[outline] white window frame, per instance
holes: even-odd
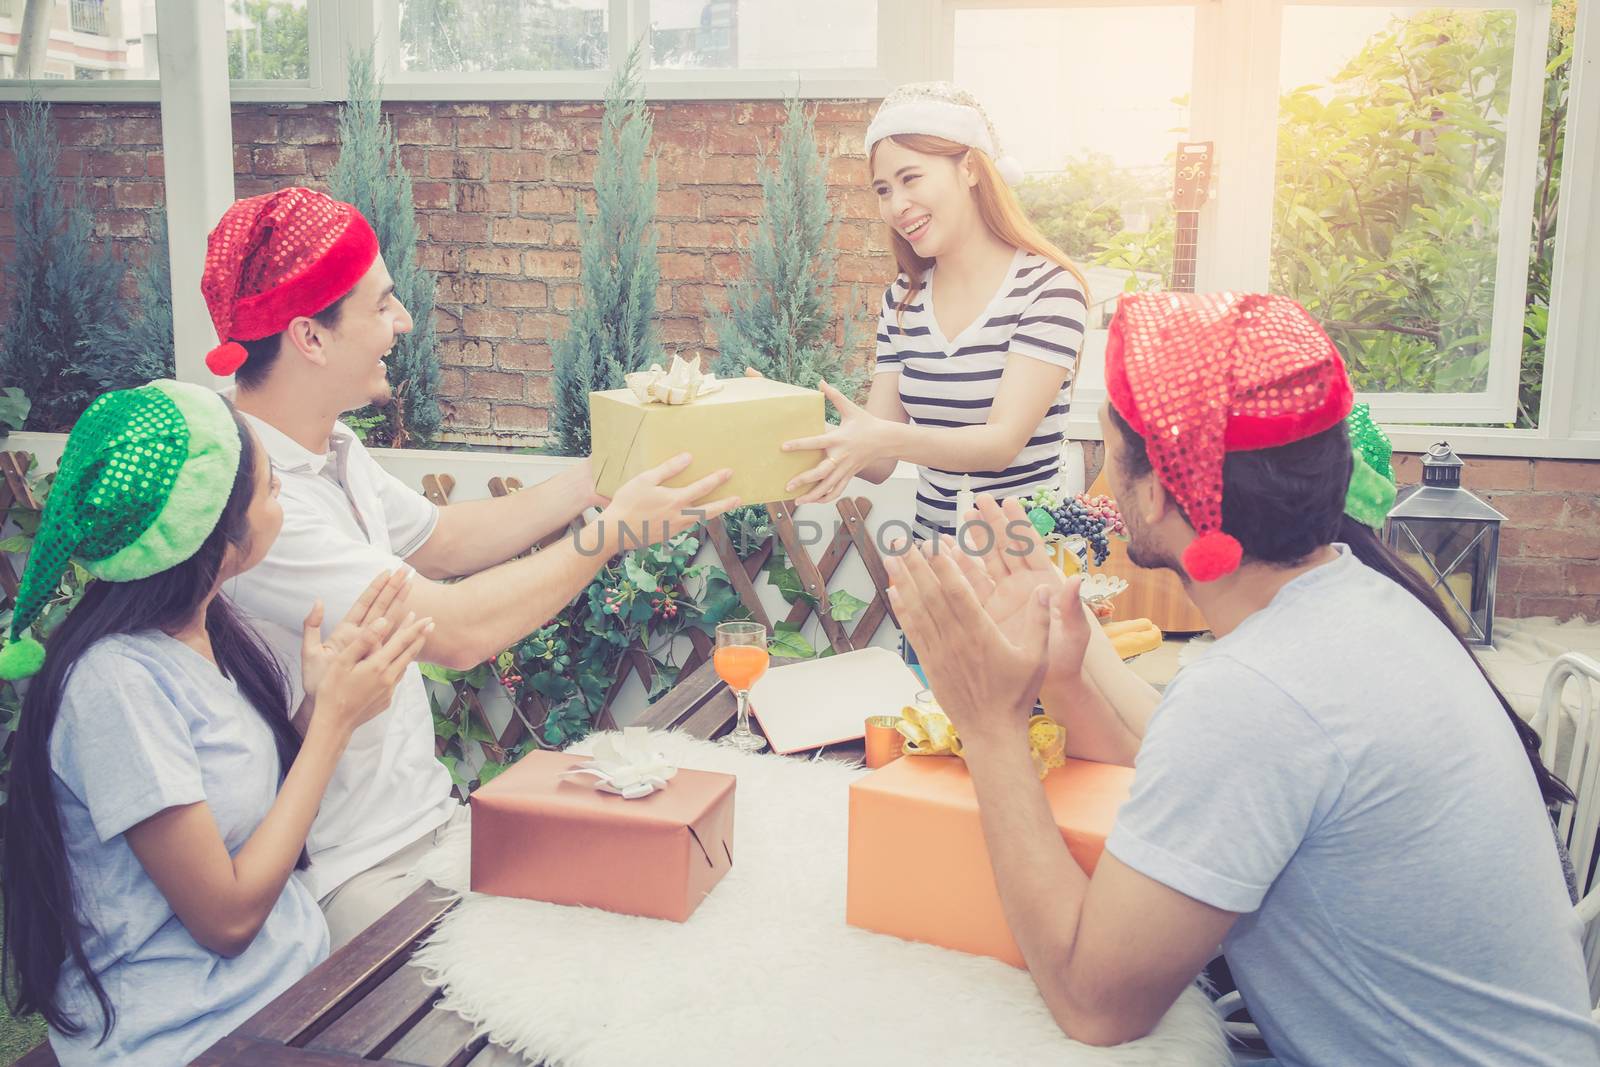
[[[875,66],[837,69],[652,70],[648,68],[649,0],[608,0],[610,67],[594,71],[490,73],[481,74],[402,72],[397,67],[399,13],[397,0],[307,0],[311,74],[305,81],[232,81],[232,102],[315,102],[344,100],[347,52],[352,44],[376,40],[385,78],[385,99],[428,101],[583,101],[602,99],[613,69],[640,36],[646,37],[646,90],[648,98],[664,100],[729,100],[782,99],[794,94],[806,99],[879,98],[894,86],[917,76],[931,47],[926,18],[936,0],[878,0],[878,61]],[[161,89],[157,80],[127,79],[100,85],[60,85],[42,82],[0,84],[0,101],[26,99],[37,87],[43,100],[80,102],[159,102]],[[802,0],[765,0],[776,4]]]
[[[1201,251],[1197,266],[1197,289],[1264,291],[1269,285],[1283,11],[1290,6],[1463,7],[1516,10],[1518,18],[1498,256],[1490,378],[1486,392],[1473,394],[1363,394],[1400,449],[1419,450],[1446,435],[1461,452],[1502,455],[1600,457],[1600,397],[1585,406],[1580,398],[1600,390],[1595,360],[1580,360],[1576,330],[1557,328],[1556,291],[1552,291],[1551,338],[1546,354],[1539,430],[1484,429],[1460,424],[1512,421],[1521,362],[1521,340],[1550,9],[1548,0],[1181,0],[942,0],[937,39],[926,77],[952,78],[956,11],[1083,8],[1192,7],[1196,13],[1190,137],[1215,142],[1219,164],[1214,179],[1215,196],[1200,212]],[[1594,187],[1572,177],[1585,164],[1600,171],[1599,131],[1574,136],[1580,99],[1574,74],[1557,249],[1557,277],[1572,276],[1600,238],[1600,217],[1578,193]],[[1105,331],[1091,330],[1086,340],[1068,431],[1074,438],[1099,439],[1097,410],[1105,398],[1103,358]],[[1582,311],[1571,282],[1563,289],[1563,328]],[[1595,57],[1597,29],[1590,24],[1578,57]],[[1599,351],[1600,321],[1588,328],[1589,352]],[[1600,94],[1597,71],[1588,79],[1591,110]],[[1585,262],[1589,277],[1600,285],[1600,263]]]
[[[879,0],[878,67],[853,71],[650,71],[645,86],[651,99],[770,99],[795,93],[808,98],[875,98],[903,81],[950,76],[956,8],[1193,6],[1196,17],[1196,87],[1191,102],[1191,136],[1218,142],[1217,196],[1201,213],[1200,287],[1264,288],[1267,280],[1276,133],[1278,43],[1284,6],[1307,4],[1338,5],[1332,0]],[[1600,458],[1600,309],[1584,297],[1600,288],[1600,211],[1588,194],[1600,181],[1600,14],[1591,3],[1579,7],[1539,429],[1495,430],[1439,425],[1462,416],[1379,408],[1398,449],[1416,451],[1445,435],[1464,454],[1562,458]],[[378,39],[385,0],[308,0],[311,76],[300,83],[231,83],[211,70],[203,90],[185,73],[168,86],[168,105],[194,91],[236,102],[310,102],[342,99],[347,43]],[[472,80],[390,79],[386,96],[395,99],[464,100],[593,100],[601,96],[609,71]],[[175,258],[188,246],[198,256],[221,189],[231,180],[231,143],[217,143],[227,125],[214,115],[193,139],[210,173],[207,195],[170,198]],[[160,81],[49,82],[0,84],[0,100],[24,99],[35,92],[50,101],[161,101]],[[1443,0],[1456,6],[1526,8],[1535,18],[1519,18],[1519,32],[1537,63],[1519,62],[1519,72],[1543,71],[1549,0]],[[1105,393],[1094,338],[1090,339],[1069,429],[1079,439],[1099,439],[1095,412]],[[634,27],[647,26],[648,0],[611,0],[612,55],[624,55]],[[1539,95],[1535,91],[1533,116],[1508,120],[1508,155],[1533,155]],[[1503,276],[1513,260],[1520,270],[1499,296],[1521,307],[1527,240],[1523,234],[1517,256],[1500,255]],[[157,0],[176,21],[194,20],[208,0]],[[179,317],[193,318],[196,337],[206,332],[202,306],[186,292],[178,295]],[[1532,169],[1522,179],[1508,170],[1507,183],[1527,180],[1522,199],[1531,218]],[[1347,5],[1414,6],[1409,0],[1341,0]],[[182,361],[184,377],[203,377],[197,356]],[[1207,233],[1228,233],[1229,241],[1205,240]],[[1255,159],[1253,167],[1228,165],[1234,159]]]

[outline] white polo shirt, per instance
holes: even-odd
[[[398,567],[430,537],[438,521],[437,507],[380,467],[348,427],[336,422],[326,453],[314,454],[262,420],[246,415],[280,480],[284,527],[263,561],[225,586],[224,593],[252,619],[286,670],[291,683],[292,709],[302,699],[300,657],[303,620],[317,599],[324,601],[324,633],[334,627],[378,573]],[[412,664],[399,683],[389,709],[356,729],[327,789],[307,842],[311,863],[298,877],[319,898],[442,824],[458,806],[447,770],[436,760],[430,703],[420,670]]]

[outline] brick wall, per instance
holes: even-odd
[[[550,339],[561,334],[578,297],[577,204],[594,211],[592,184],[602,111],[593,103],[398,103],[386,106],[413,182],[419,220],[421,264],[436,272],[446,440],[473,443],[531,444],[547,433],[551,384]],[[763,204],[757,178],[759,150],[775,145],[784,110],[779,103],[674,102],[652,105],[659,184],[657,219],[662,283],[656,297],[660,335],[668,352],[715,353],[705,310],[726,307],[723,286],[739,272],[739,249],[752,235]],[[52,110],[63,145],[61,174],[86,176],[103,235],[116,240],[120,254],[142,256],[151,212],[163,199],[160,118],[154,105],[54,105]],[[821,102],[816,112],[818,142],[833,158],[828,171],[831,198],[842,217],[837,295],[843,307],[856,296],[858,321],[868,328],[882,286],[893,274],[886,236],[868,188],[861,141],[872,104],[862,101]],[[334,105],[248,105],[233,107],[236,191],[242,197],[293,184],[323,187],[338,155]],[[0,256],[11,235],[9,214],[0,209]],[[0,179],[14,173],[14,161],[0,149]],[[870,358],[870,341],[855,356],[860,362]]]
[[[1508,617],[1553,615],[1563,619],[1581,616],[1600,620],[1600,463],[1581,461],[1505,459],[1464,457],[1463,484],[1506,516],[1501,538],[1497,612]],[[1395,469],[1402,485],[1421,481],[1420,459],[1405,455]]]
[[[457,104],[399,103],[387,106],[415,185],[424,264],[438,274],[443,389],[449,439],[475,443],[530,444],[547,432],[551,340],[578,299],[575,206],[593,207],[592,178],[600,118],[599,105],[526,103]],[[657,300],[663,340],[670,351],[715,351],[703,312],[723,305],[723,286],[738,270],[737,246],[749,237],[761,208],[756,149],[773,144],[783,109],[776,103],[677,102],[652,105],[660,184],[658,211],[662,281]],[[1506,514],[1499,593],[1502,615],[1600,616],[1600,462],[1467,458],[1465,483]],[[57,105],[52,109],[63,143],[61,174],[83,176],[103,234],[125,258],[145,255],[150,213],[163,199],[159,117],[155,105]],[[832,198],[846,219],[839,232],[841,302],[855,289],[865,325],[893,268],[859,148],[871,103],[843,100],[818,105],[818,140],[834,157],[829,172]],[[234,107],[235,166],[239,196],[293,184],[323,185],[338,155],[332,105],[252,105]],[[10,252],[9,182],[15,161],[0,148],[0,261]],[[1421,480],[1415,456],[1397,462],[1402,485]],[[1098,447],[1090,447],[1090,477],[1099,467]]]

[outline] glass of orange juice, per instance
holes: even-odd
[[[736,693],[738,711],[736,729],[723,739],[724,743],[745,752],[757,752],[767,747],[765,739],[749,730],[749,691],[767,669],[769,657],[766,627],[756,622],[726,622],[718,625],[715,632],[716,645],[713,658],[715,672]]]

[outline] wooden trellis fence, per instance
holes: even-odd
[[[741,560],[724,519],[716,518],[706,525],[708,540],[742,603],[753,619],[773,631],[775,620],[758,595],[756,579],[780,543],[806,594],[792,605],[780,622],[801,626],[814,613],[830,647],[838,654],[867,647],[885,618],[893,619],[887,596],[888,576],[867,520],[874,505],[865,497],[846,498],[835,502],[840,521],[819,555],[814,557],[802,538],[791,501],[767,505],[774,531]],[[485,757],[503,763],[509,751],[529,736],[537,740],[548,710],[539,694],[528,691],[503,729],[496,730],[475,691],[466,686],[457,686],[461,710],[496,740],[478,742]],[[873,597],[851,627],[831,616],[828,584],[852,550],[859,555],[873,585]],[[596,723],[599,729],[614,729],[613,704],[631,676],[637,676],[648,690],[657,670],[645,648],[637,645],[623,653],[620,669],[603,699]],[[687,631],[691,647],[679,674],[683,678],[709,659],[715,646],[712,637],[698,630]],[[450,474],[430,474],[423,478],[423,494],[440,506],[448,504],[456,482]],[[493,477],[487,482],[491,496],[500,497],[523,488],[518,478]],[[568,534],[558,530],[539,543],[540,548]]]

